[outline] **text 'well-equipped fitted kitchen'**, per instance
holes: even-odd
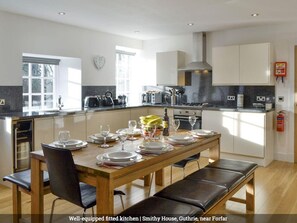
[[[153,38],[141,38],[139,32],[127,35],[97,30],[57,21],[52,21],[5,10],[0,2],[0,25],[5,31],[0,37],[2,43],[0,55],[0,130],[1,151],[0,164],[1,189],[11,196],[9,187],[19,185],[12,190],[15,199],[5,199],[11,203],[8,208],[0,207],[0,217],[19,221],[21,211],[32,215],[32,222],[45,222],[50,217],[52,200],[59,196],[54,193],[47,195],[52,171],[46,162],[50,162],[47,147],[52,147],[58,151],[72,151],[74,165],[80,180],[90,186],[94,201],[90,207],[96,203],[96,213],[113,216],[128,216],[132,213],[142,216],[141,212],[135,212],[142,203],[147,210],[164,202],[167,207],[165,216],[173,214],[171,206],[185,208],[194,205],[193,216],[205,216],[216,213],[226,213],[233,208],[244,216],[248,211],[261,214],[270,214],[271,204],[254,192],[266,187],[271,194],[279,184],[272,180],[262,177],[285,166],[289,172],[293,171],[296,160],[295,132],[295,53],[297,28],[290,22],[282,24],[264,24],[210,30],[206,31],[187,24],[187,31]],[[206,187],[210,196],[205,204],[187,203],[188,190],[183,194],[178,189],[183,183],[190,185],[195,181],[192,177],[197,174],[203,182],[199,187],[207,181],[204,173],[225,165],[235,166],[237,177],[217,174],[224,177],[225,191],[220,191],[220,178],[211,179],[218,188],[213,190],[209,183]],[[32,171],[23,189],[11,173],[27,173]],[[58,218],[58,214],[82,213],[79,208],[68,213],[58,202],[53,218]],[[24,190],[29,194],[27,204],[21,201],[19,190]],[[46,170],[51,174],[42,184],[41,173]],[[246,205],[227,203],[225,210],[223,203],[230,199]],[[246,201],[241,200],[244,195],[239,189],[245,185]],[[247,165],[244,171],[238,171],[240,165]],[[239,191],[239,199],[230,197]],[[191,213],[184,212],[182,217],[189,217]],[[204,195],[197,191],[198,200]],[[174,197],[178,193],[186,197]],[[217,163],[222,160],[228,164]],[[287,210],[279,214],[288,214]]]

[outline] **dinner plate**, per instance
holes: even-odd
[[[144,143],[140,145],[140,147],[148,150],[160,150],[166,147],[166,144],[165,144],[161,142],[144,142]]]
[[[89,137],[93,139],[95,140],[102,141],[104,140],[104,137],[99,133],[95,134],[94,134]],[[109,134],[106,138],[107,141],[116,140],[118,136],[116,134],[110,133]]]
[[[186,141],[184,140],[177,140],[173,138],[168,137],[167,139],[171,144],[178,145],[186,145],[191,144],[195,142],[197,141],[192,137],[191,139],[190,139]]]
[[[150,149],[143,147],[141,146],[143,145],[139,145],[138,150],[137,148],[136,152],[144,155],[147,154],[161,154],[165,153],[169,151],[172,151],[174,149],[172,145],[168,144],[164,144],[164,148],[163,146],[162,148],[157,150],[158,149]]]
[[[191,133],[191,134],[199,136],[207,137],[212,136],[216,134],[217,133],[211,130],[195,129],[196,130],[192,130]]]
[[[187,142],[193,140],[193,136],[188,134],[174,134],[176,135],[169,136],[168,139],[175,141],[182,142]]]
[[[135,136],[141,135],[142,131],[141,133],[141,129],[136,128],[132,133],[132,130],[128,128],[122,128],[124,129],[120,129],[115,132],[117,133],[124,132],[129,135],[132,136],[132,135]]]
[[[136,154],[138,155],[133,159],[131,159],[127,161],[113,161],[107,158],[106,159],[103,155],[99,155],[95,158],[97,159],[99,163],[103,163],[108,165],[125,166],[131,165],[139,161],[140,159],[141,161],[142,156],[140,154]]]
[[[78,150],[82,148],[87,146],[88,144],[87,142],[80,140],[69,140],[69,141],[65,143],[65,144],[65,148],[64,146],[61,142],[57,141],[55,141],[49,145],[57,148],[63,148],[71,150]]]
[[[130,161],[131,159],[135,159],[137,156],[138,155],[134,152],[119,151],[117,152],[111,152],[103,154],[103,157],[112,161],[120,161],[118,162],[122,161],[122,162],[126,161]]]

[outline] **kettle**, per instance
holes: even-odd
[[[112,93],[109,91],[107,91],[104,96],[105,96],[103,100],[103,106],[113,106],[114,104],[114,102],[112,98]]]

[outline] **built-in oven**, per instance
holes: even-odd
[[[189,121],[189,117],[192,116],[196,116],[196,122],[193,127],[193,129],[201,129],[202,123],[202,111],[199,109],[192,108],[194,109],[188,108],[180,108],[178,109],[174,109],[173,111],[173,115],[174,119],[179,119],[180,121],[180,125],[179,129],[182,129],[191,130],[191,125]]]

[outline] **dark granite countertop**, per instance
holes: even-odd
[[[193,106],[181,105],[159,104],[137,104],[129,105],[129,104],[124,106],[122,105],[109,106],[89,109],[70,109],[48,111],[32,112],[14,112],[0,113],[0,119],[11,118],[15,120],[20,119],[27,119],[47,117],[57,116],[61,116],[79,114],[112,110],[127,109],[133,108],[148,107],[162,107],[175,108],[179,108],[198,109],[197,107]],[[235,108],[215,106],[211,106],[213,107],[203,107],[203,110],[225,111],[244,112],[248,112],[265,113],[270,111],[274,111],[274,109],[268,110],[268,111],[262,108]]]

